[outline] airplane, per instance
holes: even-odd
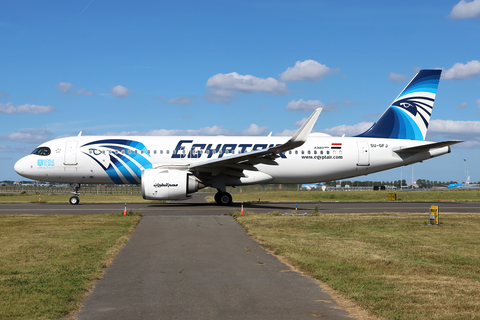
[[[73,205],[79,204],[79,191],[81,184],[141,184],[143,198],[147,200],[178,200],[187,198],[200,189],[210,187],[217,189],[214,199],[220,205],[231,205],[232,197],[225,187],[258,184],[304,184],[346,179],[408,165],[446,154],[451,152],[450,146],[463,141],[430,142],[425,139],[442,70],[420,70],[400,94],[374,124],[365,132],[353,137],[335,137],[321,133],[311,133],[322,108],[317,108],[291,138],[278,136],[196,136],[186,137],[164,136],[87,136],[81,135],[51,140],[40,145],[30,154],[17,161],[13,168],[20,175],[30,179],[53,182],[70,183],[73,189],[69,202]]]
[[[461,187],[468,188],[468,187],[470,184],[470,176],[468,176],[466,180],[466,182],[460,183],[452,183],[447,186],[449,188],[459,188]]]
[[[318,188],[318,189],[322,188],[323,191],[325,189],[321,187],[325,187],[323,183],[315,183],[313,184],[302,184],[302,188],[308,191],[313,190]]]

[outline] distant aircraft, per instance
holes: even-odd
[[[214,200],[221,205],[231,205],[233,196],[226,192],[226,187],[256,184],[305,184],[351,178],[411,164],[449,153],[450,146],[463,141],[426,142],[425,138],[440,77],[441,70],[421,70],[411,81],[372,127],[365,132],[353,137],[334,137],[324,134],[311,132],[321,111],[317,109],[291,138],[286,137],[206,136],[179,137],[169,136],[78,136],[56,139],[42,144],[30,154],[18,160],[14,167],[17,173],[27,178],[44,181],[70,183],[73,188],[73,195],[69,200],[71,204],[79,204],[78,192],[81,184],[141,184],[143,199],[154,200],[174,200],[187,198],[201,188],[212,187],[218,189]]]
[[[314,184],[302,184],[302,188],[303,188],[309,191],[312,190],[314,190],[318,188],[319,189],[323,187],[325,185],[322,183],[318,183]]]
[[[469,186],[470,184],[470,176],[468,176],[467,181],[463,183],[453,183],[448,185],[448,188],[463,187]]]

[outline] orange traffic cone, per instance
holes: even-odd
[[[244,214],[243,201],[241,204],[241,214],[243,217]]]
[[[125,202],[125,208],[123,214],[123,215],[127,215],[127,207],[126,209],[127,206]]]

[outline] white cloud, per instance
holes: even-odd
[[[318,100],[311,100],[305,101],[301,99],[297,101],[293,100],[289,102],[286,108],[286,110],[294,111],[298,111],[311,112],[316,109],[319,108],[323,108],[323,111],[328,112],[328,111],[339,110],[336,106],[336,102],[335,101],[329,102],[331,103],[326,104]]]
[[[93,94],[93,92],[92,91],[88,91],[84,88],[82,88],[80,89],[78,91],[74,92],[76,95],[81,95],[92,96]]]
[[[390,72],[389,76],[389,80],[394,82],[401,81],[406,81],[408,79],[406,75],[394,73],[395,72]]]
[[[454,6],[450,14],[450,17],[454,19],[462,19],[479,17],[480,15],[480,0],[475,0],[470,2],[464,1],[466,0],[462,0]]]
[[[455,109],[459,110],[457,109],[462,109],[466,107],[467,107],[468,103],[466,102],[463,103],[455,107]]]
[[[30,143],[40,143],[44,142],[49,139],[53,135],[50,131],[45,128],[41,128],[39,129],[23,129],[19,131],[9,134],[0,135],[0,140],[9,141],[21,142]]]
[[[3,145],[0,144],[0,153],[4,154],[5,153],[14,153],[29,154],[31,151],[32,153],[32,148],[30,146],[20,145],[15,146]],[[8,157],[7,157],[5,158],[0,158],[1,159],[13,159]]]
[[[373,122],[362,122],[355,125],[342,125],[338,126],[328,129],[323,130],[323,132],[333,136],[341,136],[344,134],[347,136],[354,136],[362,133],[369,129],[373,124]]]
[[[475,148],[480,147],[480,121],[465,121],[443,120],[438,119],[430,121],[428,132],[428,136],[429,140],[445,139],[452,140],[462,140],[466,142],[461,144],[460,143],[459,147],[468,148]]]
[[[428,132],[440,133],[445,134],[469,134],[476,135],[480,134],[480,121],[465,121],[443,120],[431,120],[429,126]]]
[[[215,102],[229,102],[233,96],[233,92],[248,93],[260,92],[280,95],[281,94],[286,94],[288,90],[285,84],[271,77],[265,79],[249,75],[241,75],[236,72],[231,72],[233,73],[223,74],[219,73],[209,78],[206,85],[207,91],[205,98],[210,101]]]
[[[70,94],[81,95],[92,96],[94,92],[88,91],[84,88],[82,88],[76,91],[72,90],[76,87],[71,83],[61,82],[54,86],[63,94]]]
[[[162,95],[158,96],[152,97],[152,100],[162,100],[166,99],[166,95]]]
[[[179,97],[175,98],[174,98],[164,102],[164,103],[171,104],[181,104],[188,105],[193,103],[193,100],[189,98],[186,94],[183,95]]]
[[[207,88],[207,91],[204,97],[209,101],[211,102],[222,103],[227,103],[231,101],[234,97],[234,93],[232,91],[216,88]]]
[[[0,103],[0,113],[10,114],[19,113],[34,113],[32,114],[49,113],[57,110],[56,109],[56,108],[52,106],[43,106],[27,104],[21,105],[17,107],[16,107],[10,102],[9,102],[5,104],[4,103]]]
[[[297,131],[298,130],[294,130],[284,129],[284,131],[282,132],[276,133],[273,135],[278,136],[290,136],[290,137],[294,135]]]
[[[117,97],[122,98],[128,98],[126,97],[130,96],[130,90],[124,86],[118,85],[113,87],[112,88],[110,91],[111,94]]]
[[[465,64],[459,63],[455,63],[453,67],[447,70],[444,70],[442,74],[442,79],[450,79],[461,80],[469,78],[474,78],[480,76],[480,62],[477,60],[473,60]]]
[[[60,82],[55,86],[60,92],[65,94],[70,92],[71,90],[74,86],[73,84],[64,82]]]
[[[198,129],[190,129],[186,130],[174,129],[169,130],[165,129],[151,130],[147,132],[139,131],[126,131],[118,133],[116,132],[109,132],[104,135],[111,135],[118,136],[116,135],[139,136],[208,136],[223,135],[227,136],[236,135],[242,136],[251,135],[266,135],[269,127],[261,127],[255,124],[251,124],[250,127],[244,130],[236,130],[228,129],[222,126],[215,125],[211,127],[206,127]]]
[[[305,116],[304,118],[300,120],[295,122],[293,125],[293,126],[297,126],[299,127],[303,125],[307,119]]]
[[[320,79],[326,76],[331,73],[340,70],[338,69],[332,69],[314,60],[307,60],[303,61],[297,61],[293,67],[288,67],[287,70],[280,74],[280,79],[285,82],[296,81],[304,81],[302,80],[311,81],[315,81]]]

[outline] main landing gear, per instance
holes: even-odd
[[[222,192],[220,191],[215,194],[214,198],[218,205],[228,206],[231,205],[232,201],[232,196],[227,192]]]
[[[79,194],[78,190],[79,190],[81,185],[79,184],[71,184],[73,191],[71,192],[73,195],[74,196],[70,197],[69,202],[71,205],[78,205],[80,201],[79,198]]]

